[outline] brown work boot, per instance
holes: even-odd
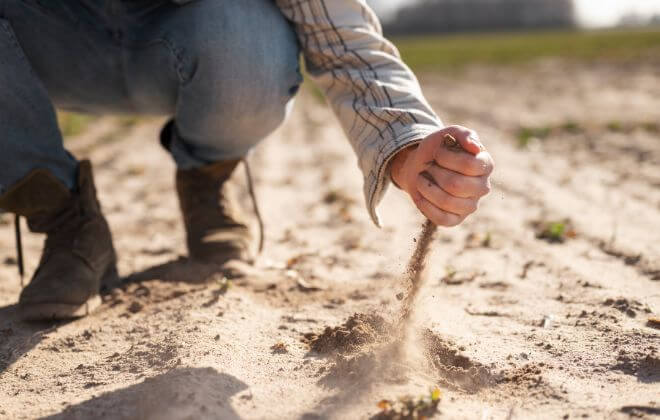
[[[176,185],[187,236],[187,242],[190,258],[197,262],[221,265],[233,260],[251,262],[253,258],[252,249],[253,240],[246,221],[236,202],[231,183],[230,177],[240,161],[232,160],[212,164],[189,170],[178,170],[176,176]]]
[[[47,235],[40,263],[30,283],[22,290],[18,305],[19,315],[26,320],[70,319],[87,315],[102,303],[99,293],[102,282],[108,282],[117,276],[115,252],[110,231],[97,200],[90,161],[82,161],[79,166],[77,190],[72,192],[49,171],[42,169],[35,170],[15,185],[0,198],[0,207],[26,217],[30,230]]]

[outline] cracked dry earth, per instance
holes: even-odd
[[[101,200],[115,236],[124,283],[104,296],[102,309],[86,319],[49,325],[20,323],[14,306],[20,291],[10,217],[1,218],[0,232],[0,418],[98,419],[264,418],[368,418],[378,413],[377,401],[424,393],[436,383],[443,391],[439,417],[455,419],[606,418],[652,418],[660,415],[660,329],[648,320],[660,314],[660,76],[657,66],[571,65],[561,62],[544,62],[517,69],[474,69],[456,77],[429,75],[421,77],[431,101],[447,122],[476,127],[497,161],[494,190],[476,215],[456,229],[439,229],[432,251],[426,284],[419,297],[415,333],[406,350],[391,344],[388,326],[400,305],[395,295],[406,290],[401,280],[422,220],[399,192],[390,191],[382,209],[386,227],[380,231],[371,225],[362,206],[360,175],[350,148],[328,110],[309,94],[302,95],[292,118],[251,156],[268,237],[260,264],[264,270],[227,286],[222,279],[186,264],[182,228],[173,188],[173,164],[155,141],[162,120],[143,120],[132,125],[104,117],[68,144],[79,157],[88,156],[94,161]],[[558,244],[536,238],[534,225],[570,218],[571,234]],[[37,265],[41,238],[30,234],[25,240],[28,275]],[[521,127],[542,128],[543,139],[518,147]],[[417,357],[401,357],[411,347]]]

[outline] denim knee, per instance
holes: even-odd
[[[299,66],[299,46],[293,29],[271,0],[244,0],[240,2],[198,1],[180,9],[197,8],[199,13],[195,25],[187,26],[184,51],[190,58],[189,78],[181,83],[175,116],[176,133],[171,140],[171,150],[180,168],[190,168],[216,161],[241,157],[285,120],[302,79]]]

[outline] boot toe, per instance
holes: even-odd
[[[57,270],[57,272],[39,273],[21,293],[18,304],[21,317],[26,320],[43,320],[75,318],[86,315],[100,304],[99,289],[98,282],[91,270],[79,266],[72,270]]]
[[[254,259],[249,250],[249,244],[242,238],[233,237],[224,232],[215,232],[214,234],[203,236],[200,241],[189,242],[189,250],[191,259],[198,262],[210,264],[222,265],[229,261],[236,260],[250,262]]]

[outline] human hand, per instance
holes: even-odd
[[[390,169],[391,178],[395,184],[408,193],[419,210],[435,224],[448,227],[458,225],[469,215],[477,210],[479,199],[489,193],[491,188],[489,177],[494,167],[493,159],[480,142],[476,132],[461,126],[449,126],[430,135],[419,144],[402,150],[395,155],[391,162]],[[459,145],[451,145],[455,141]]]

